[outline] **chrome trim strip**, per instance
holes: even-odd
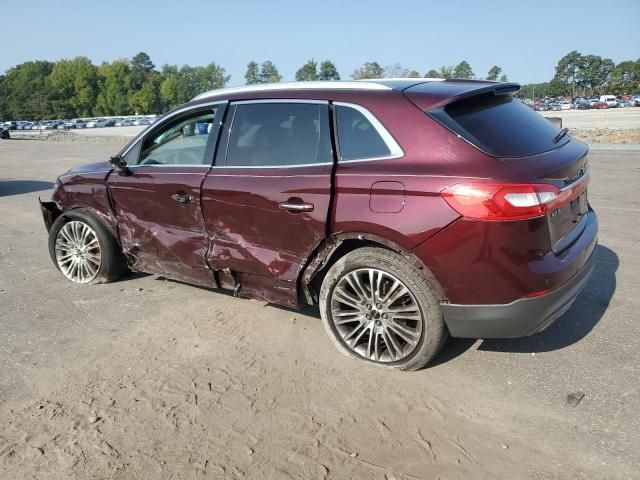
[[[313,104],[328,105],[329,101],[327,100],[300,99],[254,99],[256,100],[251,99],[252,100],[234,100],[230,101],[230,105],[254,104],[269,103],[271,104],[276,103],[290,103],[309,104]]]
[[[211,168],[218,169],[222,168],[245,169],[273,169],[280,168],[278,169],[293,168],[307,167],[324,166],[329,166],[334,164],[331,162],[324,162],[320,163],[315,163],[305,164],[291,165],[289,164],[277,165],[259,166],[261,165],[250,166],[242,165],[244,166],[228,165],[215,165]]]
[[[338,163],[358,162],[365,161],[386,160],[404,157],[405,153],[395,139],[381,122],[375,116],[375,115],[366,108],[358,104],[346,102],[334,101],[333,104],[337,106],[341,106],[347,108],[353,108],[362,114],[372,124],[387,146],[391,154],[385,156],[356,159],[346,159],[340,158]]]
[[[565,192],[563,191],[569,190],[575,187],[581,183],[581,182],[586,181],[590,176],[590,174],[587,170],[582,176],[572,183],[561,188],[559,192]]]

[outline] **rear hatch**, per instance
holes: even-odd
[[[457,135],[489,155],[495,157],[520,172],[533,184],[553,185],[558,191],[558,198],[546,213],[548,221],[550,239],[553,251],[558,254],[567,248],[579,237],[586,225],[588,170],[588,146],[574,139],[510,94],[519,87],[512,84],[481,85],[475,90],[468,89],[461,95],[440,102],[426,110],[427,114]],[[424,97],[412,99],[412,88],[403,92],[415,105],[424,104]]]

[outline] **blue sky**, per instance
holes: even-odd
[[[0,56],[0,73],[16,64],[35,59],[55,60],[84,54],[96,63],[131,57],[141,50],[147,52],[158,67],[164,63],[202,65],[214,61],[223,66],[232,77],[229,85],[243,84],[246,64],[251,60],[273,60],[285,80],[292,80],[297,68],[310,58],[333,60],[344,79],[349,79],[352,71],[366,61],[376,61],[382,65],[399,63],[424,75],[430,68],[455,64],[464,59],[468,60],[477,76],[483,76],[493,64],[500,65],[511,80],[525,83],[549,80],[559,58],[573,49],[610,58],[616,62],[640,58],[640,0],[596,1],[592,0],[538,1],[533,2],[477,0],[367,1],[345,0],[264,0],[191,1],[47,0],[12,1],[4,0],[0,22],[4,50]]]

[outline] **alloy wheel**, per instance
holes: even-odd
[[[57,235],[55,245],[55,255],[58,266],[64,275],[70,280],[76,283],[89,283],[96,277],[100,269],[102,259],[100,246],[97,237],[96,233],[90,226],[83,222],[79,221],[72,221],[63,225]]]
[[[390,273],[374,268],[360,268],[347,273],[340,279],[333,290],[331,300],[331,319],[334,327],[342,341],[349,349],[358,355],[375,362],[384,363],[396,362],[409,356],[417,347],[422,336],[423,324],[422,312],[414,296],[403,282]]]

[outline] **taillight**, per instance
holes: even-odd
[[[545,215],[548,211],[552,211],[577,197],[586,189],[587,184],[586,177],[569,188],[560,190],[550,184],[519,184],[478,182],[458,184],[452,186],[442,191],[442,195],[446,202],[460,214],[469,218],[487,220],[515,220],[533,218]]]

